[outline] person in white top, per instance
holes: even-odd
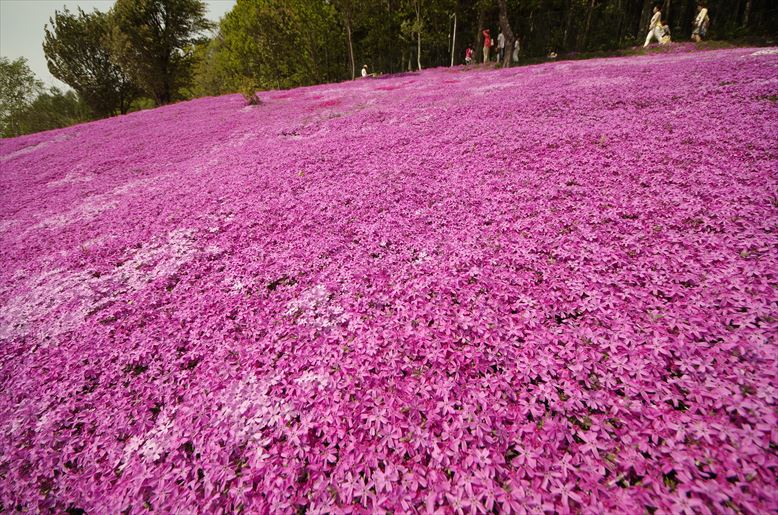
[[[361,72],[362,77],[366,77],[368,76],[367,65],[365,64],[362,69]]]
[[[706,36],[709,23],[708,11],[705,2],[700,2],[697,6],[697,14],[693,23],[692,39],[696,42],[700,42],[702,38]]]
[[[514,46],[512,58],[514,63],[518,63],[519,59],[520,45],[518,37],[517,37],[514,43]]]
[[[644,48],[648,46],[654,38],[661,43],[664,33],[662,28],[661,17],[661,12],[658,5],[654,7],[653,12],[654,13],[650,21],[648,33],[645,41]]]
[[[505,49],[505,38],[504,33],[500,32],[497,39],[499,51],[499,57],[498,62],[503,62]]]

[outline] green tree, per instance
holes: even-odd
[[[354,29],[361,15],[364,11],[364,2],[361,0],[332,0],[340,15],[346,34],[346,39],[349,61],[351,77],[353,80],[356,76],[355,57],[354,51],[353,38]]]
[[[221,21],[219,34],[213,43],[214,59],[209,65],[212,72],[228,77],[228,89],[234,91],[243,87],[249,80],[259,89],[284,88],[332,81],[343,77],[344,47],[341,28],[338,22],[338,15],[333,5],[317,0],[241,0]]]
[[[421,5],[421,0],[413,0],[412,3],[415,14],[415,19],[410,29],[411,33],[415,33],[417,40],[417,51],[416,55],[417,59],[417,69],[422,70],[421,59],[421,45],[422,31],[424,30],[424,26],[421,15],[422,6]]]
[[[22,134],[21,123],[22,113],[31,105],[35,98],[43,89],[43,83],[37,79],[27,64],[27,60],[21,57],[11,62],[8,58],[0,57],[0,133],[4,137],[16,136]]]
[[[111,58],[108,45],[111,29],[108,15],[97,11],[86,13],[79,8],[77,15],[65,9],[61,11],[55,11],[54,17],[50,19],[50,25],[45,26],[45,36],[43,47],[49,70],[55,77],[72,87],[87,104],[95,115],[103,117],[118,113],[125,114],[138,92],[125,73]]]
[[[511,62],[511,57],[513,50],[515,39],[510,23],[508,15],[508,10],[506,0],[497,0],[499,8],[499,21],[501,30],[505,39],[504,43],[505,48],[502,66],[510,66]]]
[[[385,73],[397,72],[408,68],[408,64],[411,60],[411,54],[416,50],[410,34],[404,31],[403,22],[410,17],[410,11],[406,12],[407,6],[399,2],[387,2],[380,5],[370,5],[360,11],[355,11],[359,15],[355,20],[353,30],[353,43],[356,62],[368,63],[373,71]]]
[[[33,101],[19,113],[19,134],[25,134],[65,127],[91,120],[91,109],[74,91],[70,90],[64,93],[55,87],[51,87],[47,92],[43,92]]]
[[[195,44],[193,55],[194,62],[192,87],[190,93],[192,97],[215,96],[230,92],[235,89],[230,87],[232,82],[222,60],[223,40],[218,33],[212,40]]]
[[[166,104],[181,97],[181,90],[190,84],[192,72],[192,59],[195,43],[201,40],[202,33],[214,25],[205,18],[206,8],[203,0],[117,0],[112,11],[113,22],[112,51],[117,61],[135,83],[159,105]]]

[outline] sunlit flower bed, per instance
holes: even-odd
[[[247,108],[239,95],[204,99],[0,143],[0,511],[115,513],[466,512],[765,513],[778,507],[778,366],[778,54],[775,49],[739,49],[556,63],[497,71],[457,68],[261,94],[262,105]]]

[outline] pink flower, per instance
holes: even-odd
[[[448,68],[346,83],[263,93],[263,104],[246,110],[238,95],[206,98],[0,142],[0,505],[35,513],[153,511],[362,513],[366,511],[445,513],[644,513],[770,512],[775,506],[777,288],[775,146],[778,130],[774,104],[776,53],[743,48],[703,51],[679,45],[664,53],[483,71],[487,90],[471,74]]]

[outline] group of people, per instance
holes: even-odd
[[[497,62],[501,62],[505,59],[506,38],[501,31],[495,41],[491,38],[490,29],[485,29],[482,33],[484,37],[483,54],[483,62],[486,63],[490,61],[490,56],[494,47],[497,46]],[[519,61],[520,43],[517,37],[513,45],[513,51],[511,57],[514,63]],[[465,53],[465,63],[469,65],[473,63],[474,57],[474,52],[471,46],[468,46]]]
[[[653,10],[653,15],[650,21],[648,33],[644,44],[644,48],[648,46],[654,39],[661,44],[668,44],[671,40],[671,35],[668,23],[662,20],[662,14],[659,5],[656,5]],[[710,20],[708,16],[708,10],[705,2],[699,2],[697,5],[697,11],[693,23],[692,38],[695,42],[699,42],[706,36]]]
[[[649,30],[643,47],[648,47],[654,39],[661,44],[668,44],[671,40],[669,24],[663,20],[660,6],[656,5],[653,10],[653,14],[649,24]],[[503,62],[505,56],[506,38],[501,31],[495,40],[491,38],[490,29],[485,29],[482,33],[484,38],[483,51],[483,63],[489,62],[495,46],[497,47],[496,51],[497,62]],[[699,42],[706,36],[710,22],[706,2],[702,1],[697,4],[697,10],[693,24],[692,38],[695,42]],[[465,57],[465,64],[470,65],[475,61],[474,49],[470,45],[466,48]],[[514,63],[519,62],[520,42],[516,37],[511,58]],[[375,76],[369,72],[366,63],[361,70],[362,77]],[[553,51],[547,56],[552,59],[558,56]]]

